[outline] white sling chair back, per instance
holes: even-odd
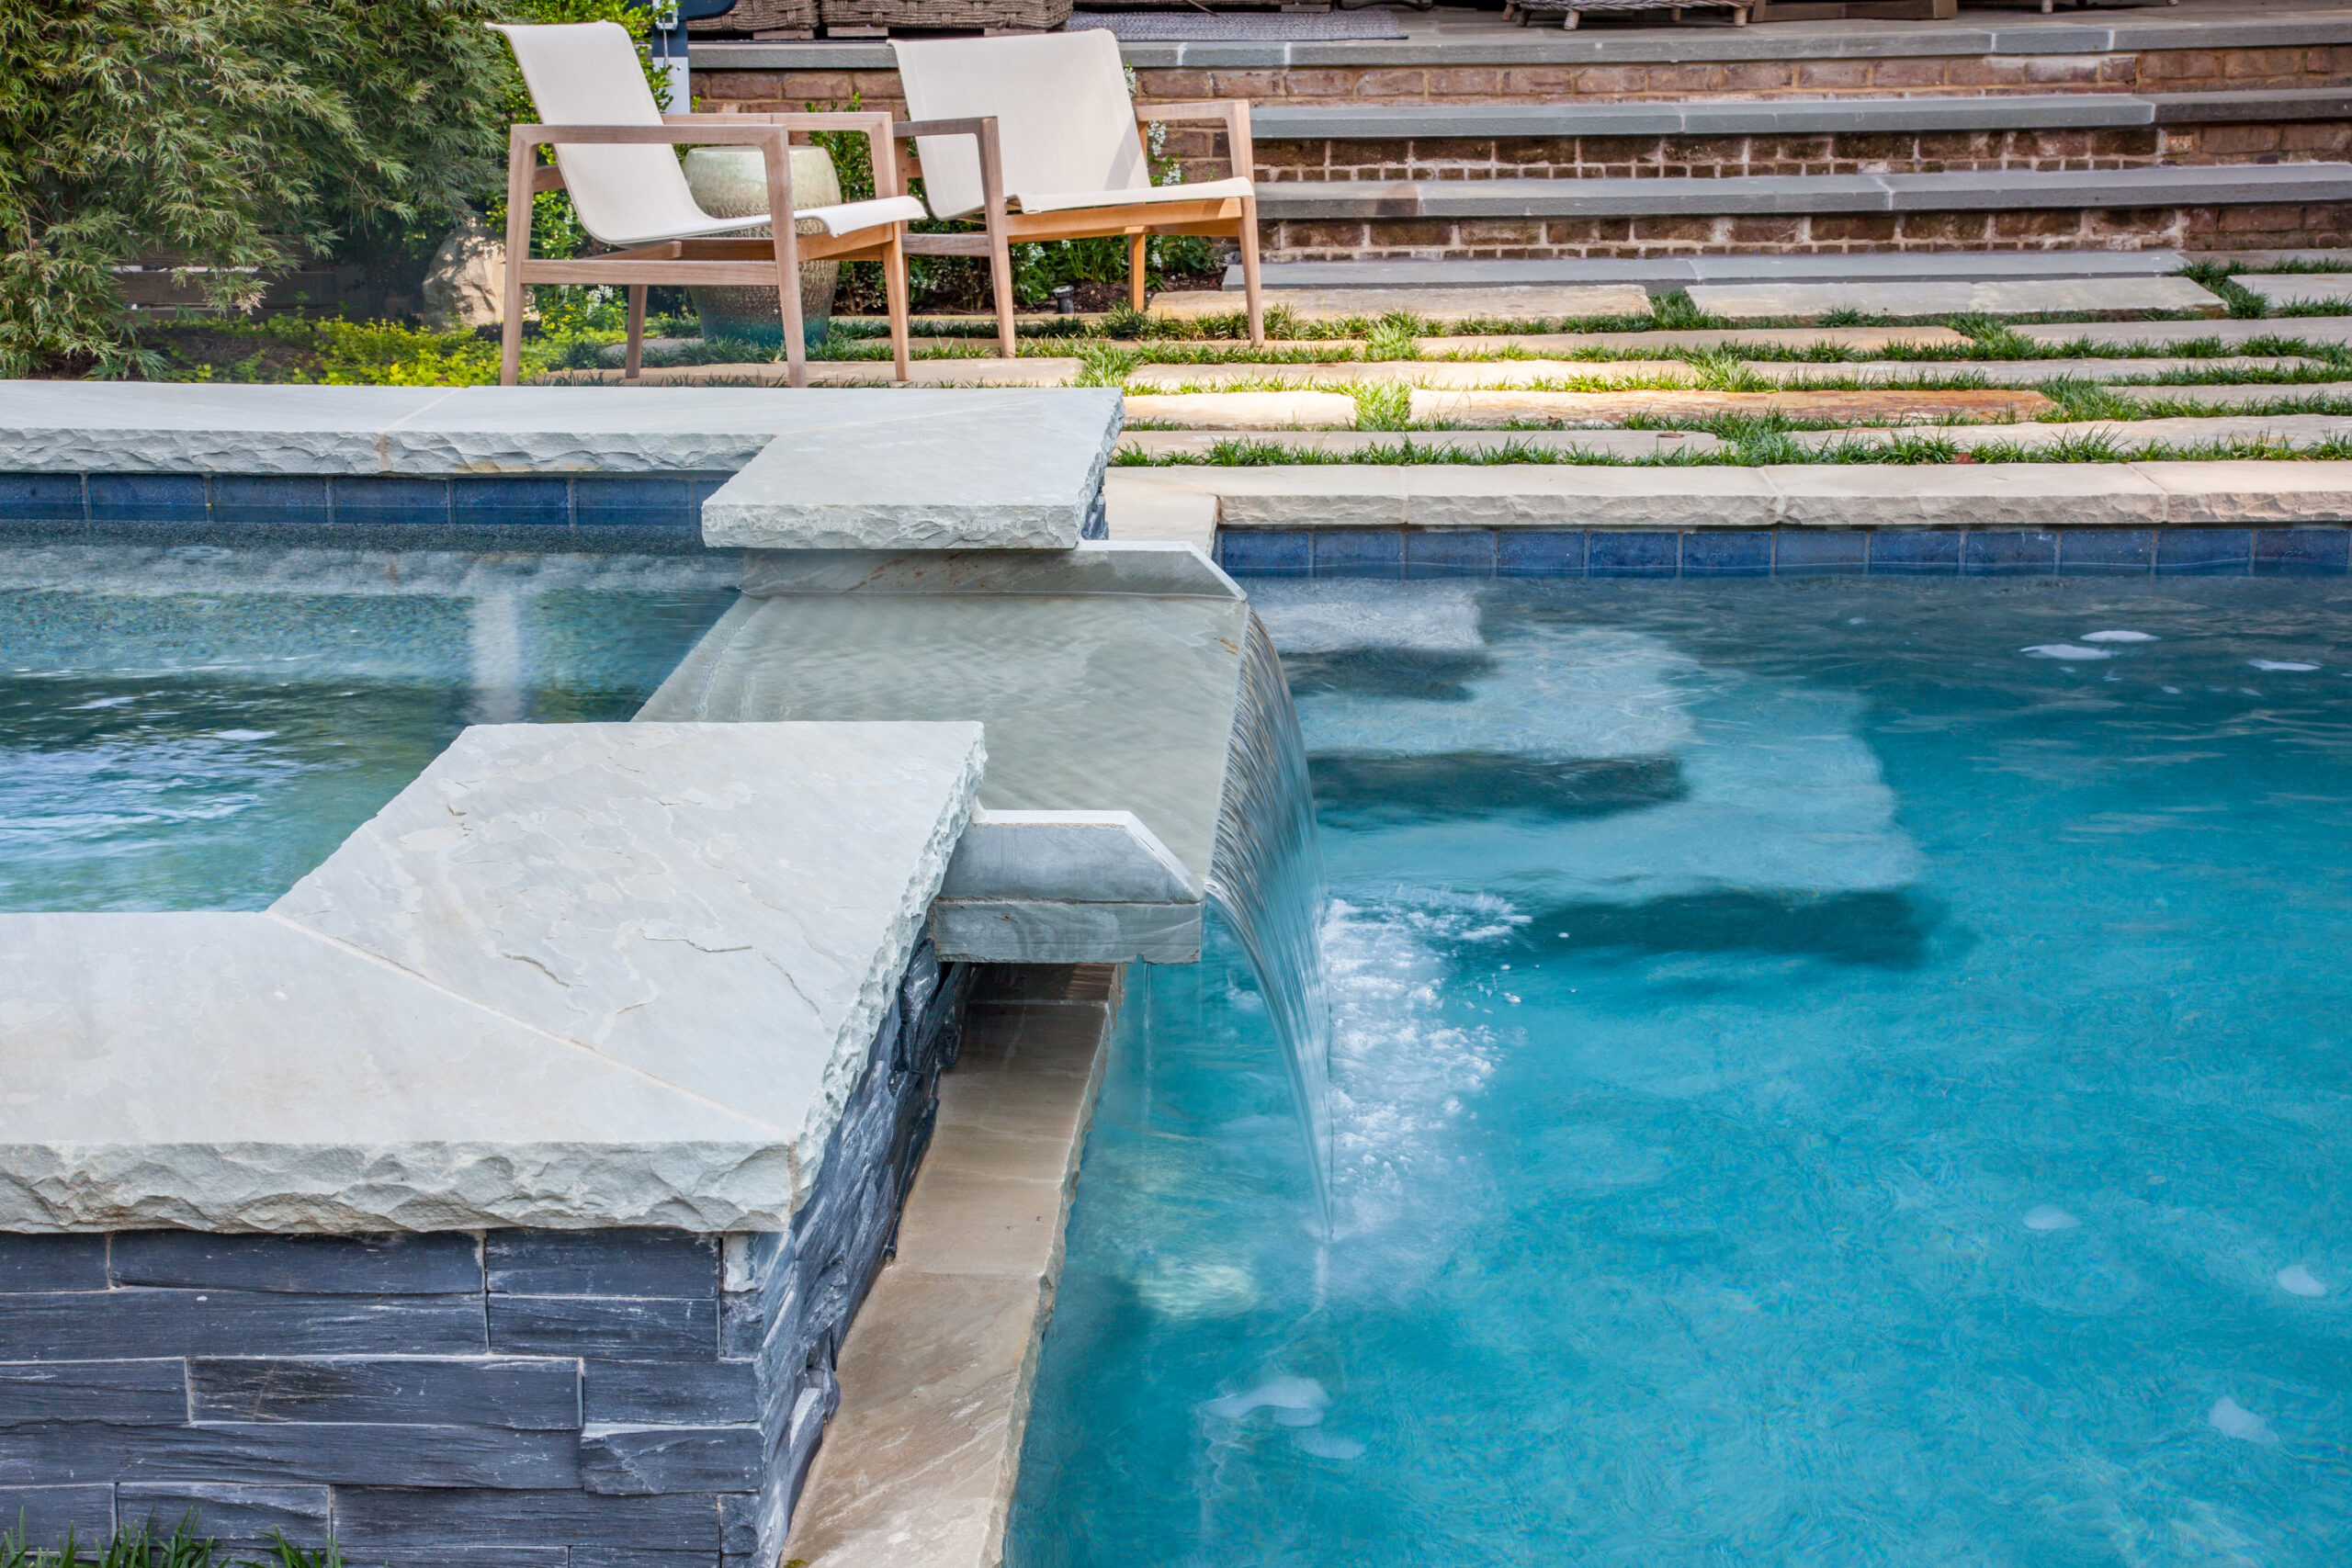
[[[791,385],[805,385],[805,349],[799,325],[798,264],[808,259],[883,259],[899,377],[907,377],[904,265],[899,244],[904,223],[925,216],[921,202],[900,191],[888,115],[664,116],[657,105],[628,33],[615,22],[553,25],[492,25],[513,49],[541,124],[515,128],[510,141],[507,294],[503,381],[518,379],[522,290],[529,282],[626,284],[630,303],[627,376],[638,374],[645,288],[650,282],[777,286]],[[772,237],[729,240],[715,238],[770,223],[770,213],[718,219],[698,207],[677,160],[677,145],[752,144],[766,152],[771,212],[784,209],[822,231],[796,237],[796,222],[778,223]],[[872,142],[877,195],[872,199],[796,210],[791,201],[786,139],[793,130],[861,130]],[[618,254],[559,262],[520,261],[528,256],[531,191],[560,187],[568,191],[582,228]],[[553,148],[554,169],[535,163],[538,145]]]
[[[895,128],[917,141],[927,204],[938,219],[979,215],[989,228],[990,257],[1008,242],[1120,235],[1130,238],[1131,302],[1143,308],[1145,243],[1151,232],[1225,235],[1239,240],[1252,338],[1261,339],[1252,159],[1247,102],[1227,101],[1136,108],[1130,97],[1115,36],[1095,30],[999,38],[892,42],[912,122]],[[1137,124],[1142,119],[1222,119],[1227,129],[1229,178],[1155,186]],[[1010,355],[1010,263],[998,272],[999,312],[1004,352]],[[909,243],[921,254],[963,236],[916,235]]]

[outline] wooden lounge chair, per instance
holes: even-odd
[[[778,290],[789,383],[805,387],[807,371],[800,308],[799,264],[826,258],[882,261],[897,375],[909,377],[908,292],[902,241],[905,222],[924,217],[922,204],[903,191],[888,114],[664,116],[657,107],[627,30],[614,23],[497,27],[512,46],[543,124],[514,126],[510,134],[507,240],[501,384],[518,382],[525,288],[532,283],[627,287],[628,306],[626,377],[639,374],[647,285],[774,286]],[[872,149],[876,197],[793,212],[787,145],[792,131],[862,130]],[[770,213],[714,219],[695,202],[673,149],[681,145],[749,145],[763,149]],[[611,252],[597,256],[560,260],[529,260],[533,194],[556,187],[568,190],[582,225]],[[724,238],[729,232],[769,223],[772,213],[787,213],[823,231],[798,236],[795,220],[775,222],[773,237]],[[536,162],[541,145],[556,149],[553,166]]]
[[[1239,243],[1250,339],[1263,342],[1250,105],[1236,99],[1137,107],[1131,101],[1114,35],[1100,29],[1025,37],[892,42],[911,119],[894,126],[895,134],[916,139],[927,205],[937,219],[980,216],[985,234],[909,234],[904,242],[910,254],[986,255],[990,263],[1001,354],[1014,354],[1010,243],[1110,236],[1129,238],[1131,303],[1145,306],[1147,238],[1153,233],[1235,237]],[[1154,186],[1138,130],[1140,121],[1214,119],[1225,124],[1231,178]]]

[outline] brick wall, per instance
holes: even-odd
[[[1284,220],[1264,224],[1264,254],[1269,260],[1624,257],[1719,252],[1808,253],[1903,251],[2186,248],[2211,251],[2342,247],[2352,241],[2352,206],[2261,207],[1739,217],[1671,216],[1600,219],[1440,219]]]
[[[1728,177],[1988,169],[2075,170],[2148,166],[2181,152],[2157,127],[2098,130],[1656,137],[1482,138],[1400,141],[1257,141],[1256,178],[1270,185],[1291,181],[1527,178]],[[1187,177],[1223,175],[1222,146],[1202,152]]]
[[[1542,102],[1668,99],[2043,94],[2061,88],[2122,93],[2165,93],[2352,85],[2352,44],[2292,48],[2151,51],[2090,55],[2015,55],[1589,65],[1340,67],[1219,71],[1146,69],[1138,73],[1141,97],[1151,102],[1245,97],[1254,102]],[[866,108],[904,109],[896,71],[707,71],[694,74],[694,91],[714,105],[733,103],[747,110],[798,110],[808,105],[841,106],[857,95]]]
[[[1403,141],[1256,141],[1256,176],[1261,182],[1432,179],[1695,177],[1872,174],[2005,169],[2047,171],[2146,167],[2164,163],[2227,164],[2324,161],[2342,158],[2352,149],[2352,122],[2325,121],[2074,130],[1675,137],[1452,138]],[[1221,135],[1186,144],[1187,178],[1224,177],[1226,170]]]
[[[837,1394],[835,1351],[893,1237],[899,1203],[929,1135],[938,1071],[954,1056],[971,966],[938,964],[927,942],[916,955],[791,1235],[712,1235],[683,1230],[504,1231],[343,1237],[149,1232],[85,1235],[0,1235],[0,1516],[41,1547],[73,1529],[85,1544],[143,1519],[167,1531],[194,1508],[199,1530],[244,1547],[277,1529],[306,1546],[332,1539],[372,1568],[768,1568]]]

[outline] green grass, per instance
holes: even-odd
[[[1410,388],[1402,382],[1356,383],[1347,389],[1356,403],[1356,429],[1371,431],[1402,431],[1410,426]]]
[[[1082,387],[1122,387],[1142,362],[1139,351],[1111,343],[1094,343],[1087,345],[1080,355],[1080,367],[1074,384]]]

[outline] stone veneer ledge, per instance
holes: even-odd
[[[107,1231],[147,1225],[338,1233],[522,1224],[572,1228],[651,1224],[703,1231],[784,1231],[809,1195],[978,795],[984,753],[977,723],[508,726],[474,728],[266,914],[0,914],[0,1230]]]
[[[890,390],[571,387],[422,389],[0,381],[0,476],[219,476],[530,480],[577,475],[735,475],[703,504],[706,543],[793,547],[1069,547],[1086,532],[1123,417],[1114,389],[905,389]]]

